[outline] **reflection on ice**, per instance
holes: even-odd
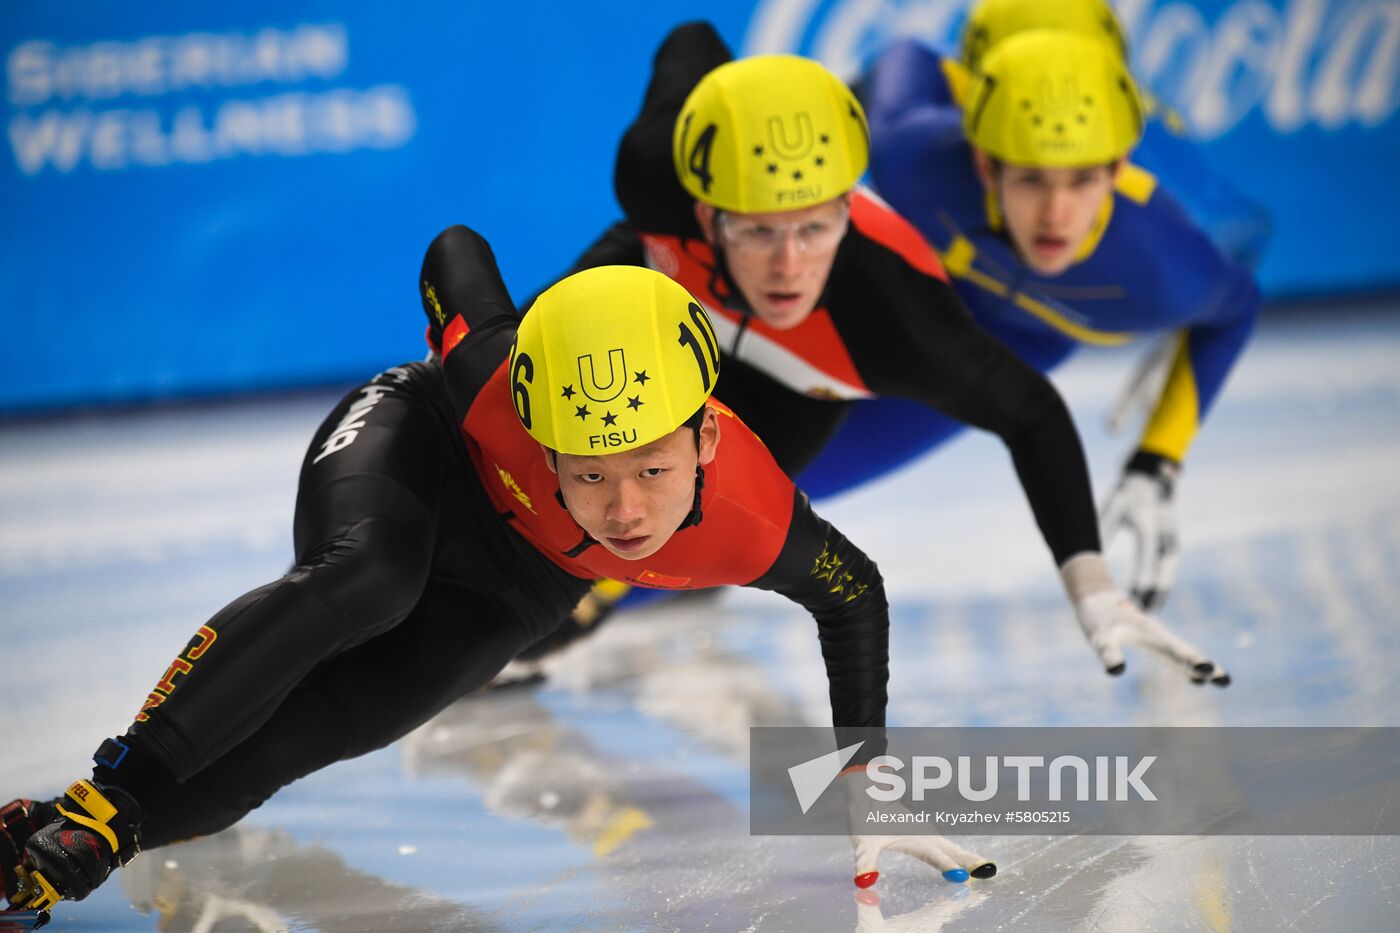
[[[495,691],[460,702],[394,748],[326,771],[288,789],[230,833],[145,854],[113,883],[60,915],[54,929],[201,931],[561,929],[1170,931],[1390,929],[1399,914],[1400,840],[1388,837],[968,837],[963,844],[998,861],[997,878],[954,887],[897,854],[882,858],[878,902],[854,900],[847,840],[749,836],[746,775],[749,725],[823,723],[829,712],[813,623],[770,594],[734,593],[693,605],[657,606],[621,619],[547,664],[544,687]],[[1400,318],[1377,318],[1267,321],[1199,442],[1179,489],[1184,564],[1166,619],[1229,666],[1236,683],[1226,691],[1199,691],[1139,655],[1121,680],[1104,677],[1075,627],[998,445],[972,436],[893,478],[821,509],[881,563],[893,608],[890,722],[897,725],[1399,725],[1400,601],[1400,365]],[[0,425],[0,635],[10,658],[63,657],[82,667],[90,693],[80,705],[43,663],[7,664],[0,686],[2,708],[46,740],[0,751],[0,790],[52,793],[84,765],[94,733],[120,730],[174,646],[226,599],[279,574],[286,564],[296,462],[326,399],[296,399],[222,407],[217,416],[166,409],[84,421]],[[1101,484],[1116,473],[1122,451],[1100,435],[1100,413],[1132,359],[1092,352],[1074,362],[1062,379]]]
[[[422,890],[393,883],[349,866],[336,852],[319,845],[300,845],[287,832],[238,826],[215,836],[179,844],[140,857],[119,874],[122,890],[138,912],[155,916],[160,931],[277,933],[281,931],[314,929],[334,933],[397,929],[487,932],[498,927],[480,913]]]

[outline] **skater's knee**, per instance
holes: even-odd
[[[309,586],[324,605],[341,618],[355,620],[372,635],[406,616],[421,596],[431,566],[433,542],[430,531],[395,517],[367,516],[305,555],[289,576]]]

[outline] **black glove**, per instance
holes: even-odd
[[[106,879],[114,869],[129,862],[139,853],[140,807],[132,797],[120,788],[79,780],[70,786],[64,797],[54,804],[54,819],[31,834],[25,845],[26,861],[18,870],[19,890],[10,900],[13,908],[47,910],[61,899],[81,900]]]

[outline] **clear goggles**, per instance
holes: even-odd
[[[718,227],[727,245],[736,252],[751,254],[770,254],[782,247],[791,239],[800,253],[822,253],[834,250],[845,235],[849,225],[850,209],[847,201],[843,199],[837,204],[820,214],[797,221],[781,222],[761,221],[722,212],[717,218]]]

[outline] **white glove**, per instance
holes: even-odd
[[[1098,654],[1107,672],[1115,677],[1125,670],[1124,645],[1132,645],[1150,650],[1187,672],[1193,683],[1201,684],[1208,681],[1222,688],[1230,683],[1230,675],[1190,643],[1171,632],[1160,620],[1143,612],[1115,588],[1101,554],[1086,552],[1073,556],[1061,568],[1061,575],[1085,637]]]
[[[848,822],[856,861],[855,884],[861,888],[870,888],[878,879],[877,863],[881,852],[888,849],[909,855],[934,867],[951,883],[964,883],[971,877],[982,879],[994,877],[997,869],[994,863],[962,848],[944,837],[933,835],[875,835],[868,832],[869,827],[884,825],[899,826],[899,822],[873,823],[867,819],[872,810],[889,814],[910,813],[899,801],[887,803],[872,798],[865,791],[872,784],[862,768],[850,770],[838,779],[846,802]]]
[[[1148,612],[1160,611],[1175,580],[1178,562],[1178,539],[1173,503],[1174,488],[1178,467],[1170,459],[1140,450],[1128,463],[1117,487],[1104,504],[1100,514],[1101,535],[1105,550],[1119,529],[1128,528],[1135,537],[1135,559],[1130,592],[1133,600]]]

